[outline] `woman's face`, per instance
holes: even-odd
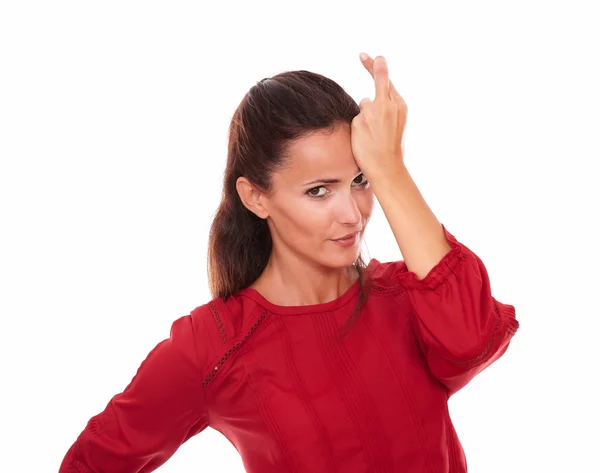
[[[281,256],[296,256],[288,260],[293,263],[296,258],[307,259],[324,266],[336,268],[352,265],[359,255],[364,231],[372,212],[374,195],[366,178],[357,167],[351,148],[351,129],[349,124],[340,125],[332,134],[318,133],[304,137],[293,144],[289,151],[289,160],[285,169],[273,174],[273,194],[263,199],[275,251]],[[343,246],[333,241],[357,231],[358,235],[351,246]]]

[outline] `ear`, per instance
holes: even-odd
[[[246,178],[242,176],[237,179],[236,184],[236,189],[243,204],[246,208],[262,219],[266,219],[268,216],[268,210],[266,204],[265,194]]]

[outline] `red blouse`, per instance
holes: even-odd
[[[60,473],[106,472],[115,473],[152,472],[168,460],[185,441],[209,427],[221,432],[237,448],[247,473],[296,472],[466,473],[466,459],[448,413],[447,399],[507,351],[508,343],[518,328],[514,306],[500,303],[492,296],[488,274],[480,258],[443,228],[452,248],[422,281],[400,261],[382,263],[372,258],[364,275],[373,281],[373,289],[355,325],[343,339],[337,330],[348,318],[358,300],[359,281],[334,301],[315,305],[283,306],[272,304],[253,288],[246,288],[227,299],[216,298],[174,321],[169,338],[159,343],[146,357],[128,387],[113,397],[103,411],[91,418],[62,461]]]

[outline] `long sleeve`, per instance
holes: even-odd
[[[412,322],[418,341],[433,375],[447,387],[450,396],[466,385],[472,378],[504,354],[519,325],[516,319],[514,306],[497,301],[492,295],[488,274],[481,259],[457,239],[442,225],[446,237],[452,248],[424,278],[419,280],[414,272],[409,272],[403,261],[398,264],[391,277],[404,287],[412,305]]]
[[[59,473],[97,473],[101,472],[120,473],[147,473],[155,470],[172,456],[181,444],[207,427],[207,416],[205,410],[201,376],[203,338],[198,343],[197,336],[204,336],[195,332],[192,317],[188,315],[173,321],[169,338],[158,343],[141,364],[132,380],[123,392],[114,396],[103,411],[91,418],[62,461]]]

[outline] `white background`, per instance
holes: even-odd
[[[474,1],[364,2],[223,2],[222,6],[201,6],[201,2],[30,1],[2,1],[0,8],[0,380],[1,472],[56,472],[64,455],[89,418],[125,387],[150,349],[168,335],[171,322],[209,300],[206,269],[207,230],[220,198],[229,120],[242,97],[255,82],[284,70],[307,69],[332,77],[357,100],[374,96],[374,83],[357,58],[360,51],[387,57],[392,79],[409,106],[405,139],[405,162],[439,221],[485,261],[497,300],[515,305],[521,327],[506,355],[451,400],[451,414],[467,455],[470,472],[600,472],[597,458],[599,409],[597,403],[599,287],[598,226],[600,35],[591,2]],[[235,447],[217,432],[209,428],[183,445],[159,472],[244,472]],[[402,258],[378,203],[365,237],[365,255],[386,261]]]

